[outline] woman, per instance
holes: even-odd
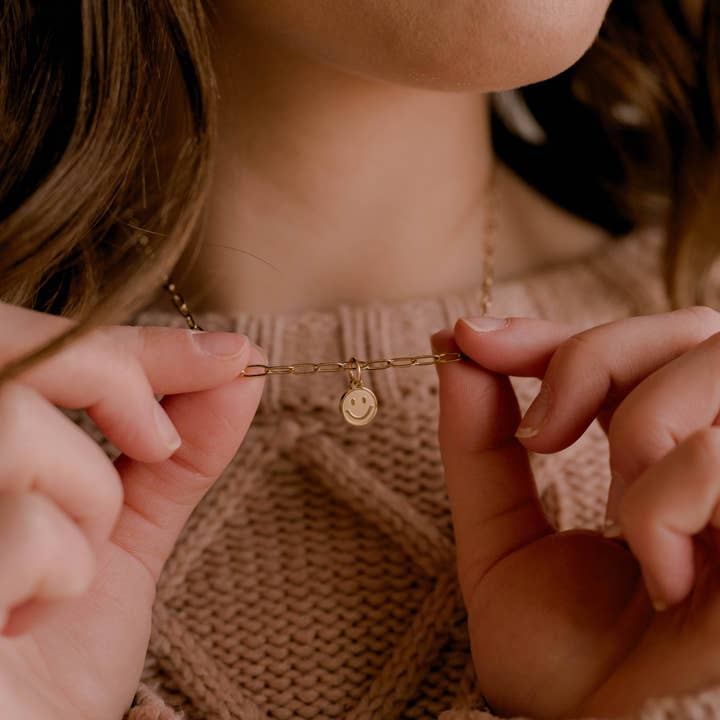
[[[82,2],[57,5],[6,0],[0,30],[3,116],[2,243],[2,388],[0,394],[0,605],[5,623],[0,649],[0,699],[7,718],[120,718],[136,697],[129,718],[394,717],[472,718],[484,699],[496,712],[544,718],[628,715],[687,717],[720,709],[716,690],[718,468],[717,313],[692,303],[712,257],[713,159],[717,146],[717,6],[704,2],[580,3],[564,0],[459,3],[246,1]],[[572,70],[524,94],[540,125],[525,112],[511,130],[495,119],[495,144],[504,164],[492,157],[489,93],[539,81]],[[460,319],[431,338],[439,375],[439,447],[435,432],[438,387],[433,372],[383,360],[428,354],[428,334]],[[55,407],[84,409],[120,454],[95,442]],[[237,377],[268,359],[309,373],[289,378]],[[170,270],[177,315],[149,297]],[[469,631],[455,581],[452,531]],[[604,535],[608,448],[613,476]],[[375,373],[357,359],[383,358]]]

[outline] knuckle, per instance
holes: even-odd
[[[87,339],[98,347],[104,349],[112,349],[116,344],[115,329],[111,326],[99,326],[92,329],[88,334]]]
[[[624,445],[629,444],[635,447],[654,446],[659,442],[664,442],[667,436],[663,424],[664,418],[655,413],[649,413],[646,399],[632,391],[617,407],[610,421],[608,431],[608,437],[611,447],[615,444]]]
[[[714,427],[705,427],[693,433],[685,442],[685,453],[687,457],[687,461],[691,468],[697,468],[716,467],[720,465],[720,428]]]
[[[152,328],[144,326],[134,326],[128,331],[130,334],[129,346],[133,355],[137,358],[141,357],[145,353],[147,349],[153,342],[154,336]]]
[[[106,383],[103,393],[105,397],[116,395],[126,398],[135,396],[138,386],[144,390],[147,385],[147,379],[137,357],[126,350],[118,347],[104,358],[105,362],[105,372],[107,377],[113,380]]]
[[[112,373],[114,379],[124,380],[130,382],[135,382],[140,374],[143,374],[136,357],[123,348],[117,347],[109,353],[107,369]]]
[[[591,329],[576,334],[568,338],[561,343],[555,353],[553,360],[553,365],[584,365],[590,362],[595,363],[598,359],[598,346],[595,340],[595,336]]]
[[[87,374],[73,379],[73,382],[83,383],[92,389],[92,398],[88,400],[88,407],[102,403],[112,397],[128,397],[128,394],[139,381],[143,381],[145,377],[138,359],[118,338],[111,327],[101,327],[94,330],[83,346],[79,343],[67,349],[69,353],[84,354],[83,360],[77,363]]]
[[[666,425],[663,418],[656,415],[648,415],[647,409],[631,395],[620,404],[611,418],[607,432],[611,463],[626,479],[634,478],[656,457],[664,455],[673,443],[670,429]]]
[[[92,329],[86,336],[64,349],[68,356],[76,358],[82,355],[93,357],[93,366],[100,370],[104,369],[106,363],[110,362],[119,349],[117,341],[111,329],[105,325]]]
[[[114,327],[110,326],[102,326],[93,331],[94,350],[97,354],[97,365],[103,370],[121,378],[128,376],[132,377],[133,373],[141,370],[135,349],[138,345],[143,342],[141,333],[138,332],[139,328],[129,327],[128,331],[133,337],[133,342],[129,343],[122,340]]]
[[[32,535],[40,537],[52,535],[53,525],[50,514],[48,511],[48,501],[38,494],[33,493],[29,493],[23,496],[24,501],[21,505],[23,518],[26,525],[32,530]]]
[[[632,432],[636,427],[635,412],[631,402],[627,400],[621,403],[611,417],[608,429],[608,438],[611,448],[620,440],[630,436],[628,432]]]
[[[53,543],[55,532],[55,524],[49,511],[48,502],[38,494],[32,493],[25,493],[21,495],[5,495],[5,498],[10,498],[9,503],[4,503],[5,519],[14,530],[13,535],[17,540],[19,554],[25,554],[43,552]]]
[[[84,470],[77,473],[77,477],[82,476],[75,485],[65,489],[65,496],[71,517],[86,530],[96,531],[104,537],[108,536],[118,517],[124,503],[124,490],[119,472],[104,451],[91,439],[87,438],[86,454],[78,458],[85,466]],[[54,496],[55,490],[50,488],[49,493]]]
[[[81,595],[88,589],[94,576],[94,556],[82,534],[77,530],[73,533],[70,519],[59,511],[49,499],[37,493],[0,495],[0,524],[3,528],[3,537],[11,541],[13,549],[12,558],[4,557],[13,570],[13,576],[20,586],[25,585],[35,592],[42,591],[45,597],[68,597]]]
[[[150,351],[158,346],[167,352],[177,352],[191,355],[195,354],[195,348],[190,330],[186,328],[180,328],[149,326],[133,326],[128,328],[123,327],[123,338],[129,351],[138,359],[150,355]]]

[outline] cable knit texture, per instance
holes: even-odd
[[[143,684],[128,717],[132,720],[335,720],[380,720],[434,718],[445,720],[488,720],[493,715],[483,712],[469,654],[465,615],[456,580],[451,526],[437,441],[437,375],[431,367],[366,373],[364,378],[379,398],[380,410],[374,423],[366,428],[349,427],[339,416],[338,399],[347,384],[342,375],[269,378],[258,414],[239,453],[193,515],[160,579]],[[358,357],[369,359],[428,353],[430,334],[463,316],[480,313],[480,287],[449,296],[281,316],[200,317],[204,328],[244,332],[265,349],[273,363]],[[611,244],[591,256],[496,285],[493,315],[543,317],[587,327],[622,317],[668,310],[660,275],[660,239],[645,233]],[[558,528],[601,528],[608,485],[607,443],[596,422],[579,442],[560,454],[531,458],[546,511]],[[691,697],[650,700],[638,718],[720,718],[720,689]],[[182,317],[150,310],[138,317],[138,323],[182,326]],[[514,380],[523,410],[540,386],[534,379]]]

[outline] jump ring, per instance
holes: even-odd
[[[351,366],[348,370],[351,385],[354,387],[359,387],[362,385],[361,380],[362,369],[360,361],[356,358],[352,357],[349,362],[350,362]]]

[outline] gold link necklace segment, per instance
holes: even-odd
[[[464,355],[459,352],[453,352],[407,357],[403,357],[379,360],[360,360],[354,359],[344,362],[324,362],[320,363],[306,362],[289,365],[274,365],[250,364],[239,374],[244,377],[260,377],[268,375],[306,375],[320,373],[334,373],[350,371],[357,367],[361,371],[375,371],[393,368],[402,368],[456,362],[463,359]]]
[[[347,361],[305,362],[288,365],[272,365],[250,364],[239,375],[248,378],[272,375],[302,375],[347,372],[349,377],[349,387],[341,397],[339,404],[340,412],[345,421],[354,426],[368,425],[377,415],[379,404],[374,392],[362,384],[362,372],[415,367],[457,362],[465,357],[461,352],[455,352],[372,360],[360,360],[353,358]],[[486,208],[483,244],[483,272],[480,307],[482,315],[487,315],[491,307],[494,278],[495,233],[497,227],[495,194],[496,190],[495,171],[493,166],[486,193]],[[199,331],[204,330],[195,320],[189,307],[172,279],[166,276],[163,287],[170,295],[174,306],[185,320],[189,329]],[[152,258],[153,254],[147,235],[138,236],[136,242],[147,257]],[[137,230],[137,225],[131,219],[127,225]]]

